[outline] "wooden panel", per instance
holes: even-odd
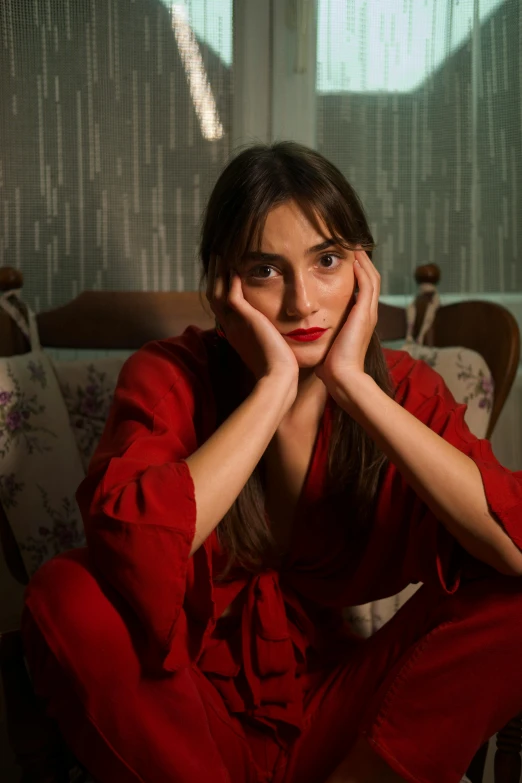
[[[63,307],[40,313],[38,319],[41,343],[45,346],[99,349],[136,349],[149,340],[179,335],[190,323],[205,329],[214,328],[214,317],[208,305],[206,313],[203,306],[204,296],[196,292],[100,292],[86,291]]]
[[[404,309],[399,307],[379,302],[378,309],[378,317],[377,332],[381,341],[389,341],[405,339],[406,333],[406,313]]]

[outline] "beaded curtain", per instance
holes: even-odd
[[[196,290],[199,270],[196,250],[202,209],[213,184],[230,154],[233,87],[232,40],[233,17],[232,0],[1,0],[0,5],[0,264],[21,268],[25,274],[24,297],[37,310],[58,306],[85,289]],[[375,257],[383,276],[383,294],[410,294],[414,289],[412,270],[420,263],[435,261],[442,267],[442,292],[520,292],[522,281],[518,200],[521,189],[521,138],[522,8],[516,0],[317,0],[317,148],[340,167],[361,195],[379,248]]]
[[[167,4],[156,0],[0,0],[0,265],[11,265],[24,271],[24,298],[38,311],[63,304],[85,289],[196,290],[198,285],[199,269],[196,251],[202,209],[212,186],[229,155],[232,84],[231,48],[232,0],[197,0]]]
[[[317,105],[318,149],[337,164],[361,196],[379,247],[375,257],[381,271],[383,294],[403,294],[415,291],[412,272],[418,264],[435,262],[442,268],[441,291],[464,293],[521,291],[522,283],[520,208],[522,189],[522,4],[517,0],[343,0],[318,0]]]

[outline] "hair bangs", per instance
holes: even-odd
[[[370,253],[376,245],[366,229],[354,218],[352,210],[348,209],[346,195],[338,192],[330,183],[318,182],[316,187],[308,189],[300,188],[295,190],[291,197],[298,205],[300,209],[319,234],[324,235],[326,227],[328,234],[328,238],[332,238],[338,245],[349,250],[354,250],[359,246]]]

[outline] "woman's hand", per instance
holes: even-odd
[[[228,341],[254,376],[257,381],[269,375],[277,375],[288,380],[296,396],[299,367],[293,352],[283,337],[266,316],[249,304],[243,296],[241,277],[232,269],[225,271],[223,258],[212,256],[210,260],[206,295],[210,305]]]
[[[365,251],[355,250],[354,272],[359,288],[357,299],[346,320],[333,342],[323,362],[315,368],[316,375],[321,378],[336,401],[338,396],[348,389],[350,380],[364,373],[364,365],[367,349],[377,322],[380,287],[380,276]]]

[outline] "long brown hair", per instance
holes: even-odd
[[[370,256],[375,245],[361,204],[355,192],[339,170],[319,153],[294,142],[281,142],[271,145],[258,145],[242,150],[224,169],[211,194],[203,218],[200,252],[202,267],[200,290],[206,279],[211,255],[216,254],[226,260],[241,258],[248,249],[259,249],[267,214],[275,207],[289,201],[295,201],[314,226],[320,231],[318,216],[324,222],[333,238],[346,248],[363,247]],[[387,459],[368,434],[335,402],[328,454],[328,493],[349,492],[352,516],[358,527],[368,523],[379,484]],[[270,561],[273,553],[273,540],[265,521],[263,475],[260,462],[217,528],[218,540],[229,556],[229,568],[234,562],[256,572]],[[388,395],[392,393],[390,378],[378,336],[374,331],[365,359],[365,370]],[[239,358],[225,340],[219,340],[220,367],[228,373]],[[222,418],[238,404],[238,399],[224,403],[221,414]]]

